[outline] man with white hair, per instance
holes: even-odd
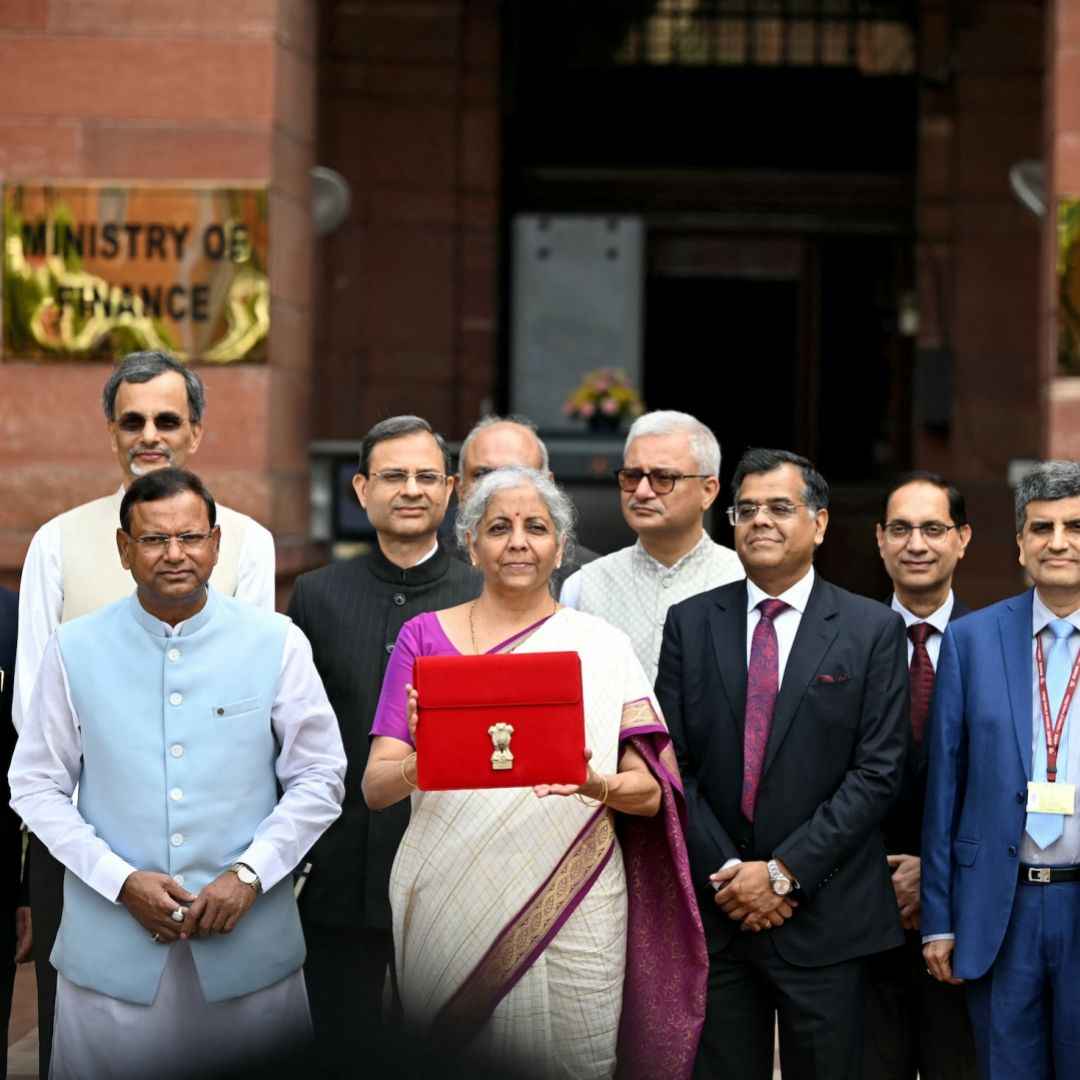
[[[666,410],[647,413],[633,423],[625,443],[623,467],[616,471],[624,518],[639,537],[636,543],[588,564],[565,581],[559,598],[563,604],[598,616],[627,633],[650,680],[655,680],[664,624],[669,607],[694,595],[745,577],[736,552],[714,542],[703,530],[704,515],[719,494],[720,447],[711,430],[688,413]]]

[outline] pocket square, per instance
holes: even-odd
[[[849,677],[846,673],[841,673],[836,675],[826,674],[819,675],[818,680],[818,684],[827,684],[842,683],[848,681]]]

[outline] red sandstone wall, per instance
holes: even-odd
[[[1057,259],[1056,196],[1080,197],[1080,0],[1052,0],[1048,17],[1046,90],[1047,110],[1045,141],[1050,209],[1044,224],[1041,268],[1040,319],[1040,357],[1039,372],[1044,388],[1044,425],[1042,450],[1045,457],[1080,459],[1080,377],[1056,377],[1057,329],[1056,323]]]
[[[222,501],[256,516],[274,530],[279,542],[279,570],[288,571],[306,534],[311,345],[312,242],[308,216],[315,123],[316,7],[314,0],[188,0],[177,5],[151,0],[6,0],[0,9],[0,180],[163,180],[269,184],[272,321],[269,364],[199,369],[208,386],[207,433],[192,465],[205,474]],[[109,450],[98,395],[109,370],[100,364],[2,362],[0,374],[0,579],[14,583],[30,535],[43,520],[70,506],[113,489],[120,479]]]
[[[494,392],[498,236],[497,185],[498,4],[493,0],[436,0],[422,5],[399,0],[364,5],[327,0],[324,10],[319,99],[319,158],[346,176],[353,190],[353,210],[347,223],[320,245],[316,434],[323,438],[358,438],[378,419],[401,412],[420,412],[449,436],[462,436]]]
[[[946,0],[927,0],[923,5],[923,75],[929,79],[942,75],[937,86],[926,80],[920,97],[917,274],[921,322],[920,345],[951,344],[954,355],[953,424],[946,435],[915,425],[915,466],[943,472],[965,490],[975,538],[962,565],[957,587],[970,605],[983,604],[1017,591],[1021,584],[1016,558],[1011,492],[1006,481],[1009,461],[1037,456],[1040,450],[1039,366],[1039,321],[1040,221],[1018,203],[1009,186],[1008,169],[1017,159],[1042,157],[1043,126],[1044,14],[1037,5],[991,0],[965,5],[967,18],[952,29]]]

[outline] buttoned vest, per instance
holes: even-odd
[[[122,488],[113,494],[82,505],[60,515],[61,543],[61,572],[63,596],[62,623],[87,614],[132,593],[134,585],[130,572],[124,569],[120,561],[115,538],[119,522],[119,511],[124,492]],[[248,517],[218,504],[216,521],[221,527],[219,558],[212,575],[213,586],[223,595],[234,596],[237,587],[240,550]]]
[[[251,844],[256,829],[278,802],[275,762],[278,751],[270,721],[289,620],[209,590],[206,606],[174,637],[164,636],[162,624],[143,609],[134,595],[58,627],[57,636],[82,739],[79,811],[114,852],[138,869],[167,873],[194,894],[232,866]],[[65,875],[63,919],[50,962],[73,983],[124,1001],[152,1003],[168,954],[122,905],[111,903],[68,870]],[[231,934],[189,941],[204,996],[210,1003],[246,994],[275,983],[302,966],[305,950],[290,877],[257,898]]]

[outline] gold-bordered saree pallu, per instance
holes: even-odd
[[[531,996],[524,1008],[532,1010],[556,994],[573,995],[571,1008],[551,1007],[560,1017],[573,1013],[572,1031],[553,1031],[552,1044],[579,1044],[611,1017],[611,1049],[596,1054],[614,1059],[616,1017],[620,1077],[689,1077],[703,1020],[708,960],[683,840],[685,805],[670,740],[629,642],[597,619],[562,610],[524,645],[541,651],[581,640],[587,736],[597,771],[614,773],[622,746],[633,745],[662,787],[661,811],[649,820],[585,807],[575,800],[556,797],[538,800],[531,790],[414,793],[412,821],[398,854],[391,886],[399,982],[407,1019],[429,1027],[434,1041],[459,1046],[482,1034],[496,1010],[531,971],[541,956],[564,945],[558,936],[576,914],[596,924],[598,939],[610,942],[603,955],[571,954],[572,976]],[[521,1051],[558,1061],[560,1049],[533,1043]],[[589,980],[612,959],[614,976]],[[531,1011],[521,1022],[532,1029],[542,1025]]]

